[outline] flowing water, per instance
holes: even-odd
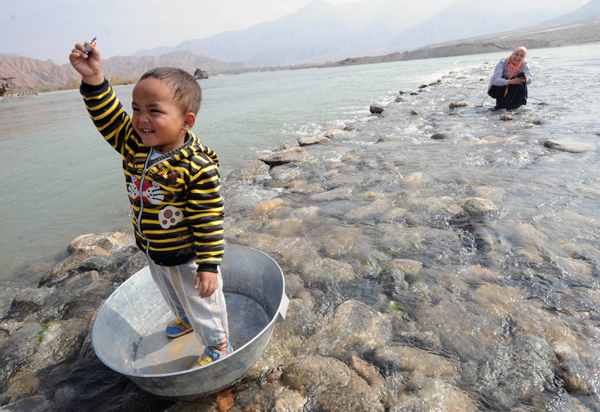
[[[600,391],[599,327],[600,185],[598,140],[600,135],[600,45],[531,50],[527,60],[534,76],[528,105],[501,121],[505,113],[490,112],[492,101],[483,99],[492,70],[504,53],[338,68],[249,74],[203,80],[204,102],[194,131],[220,156],[224,176],[285,143],[294,144],[297,137],[319,134],[330,128],[347,128],[348,133],[326,145],[307,148],[312,158],[303,166],[279,166],[271,170],[271,179],[261,184],[224,180],[230,233],[240,233],[241,244],[248,229],[264,235],[301,238],[316,249],[320,257],[341,258],[363,272],[361,280],[327,288],[316,310],[326,316],[338,303],[355,298],[382,312],[400,306],[410,320],[395,329],[394,341],[409,343],[463,363],[459,386],[468,391],[478,391],[483,409],[504,410],[497,403],[500,395],[485,391],[512,376],[502,368],[518,365],[517,372],[525,374],[520,363],[502,358],[498,340],[509,339],[517,329],[537,333],[553,345],[571,345],[588,372],[578,375],[594,395]],[[67,243],[78,234],[128,228],[128,206],[118,159],[93,128],[76,91],[43,95],[34,100],[0,104],[0,157],[5,173],[0,207],[2,227],[0,234],[1,278],[9,285],[36,281],[19,267],[64,251]],[[422,306],[418,296],[373,279],[393,258],[420,261],[430,306]],[[488,198],[495,206],[493,213],[468,220],[451,212],[462,198]],[[284,207],[264,221],[246,221],[256,203],[276,197],[283,198]],[[546,389],[545,402],[565,411],[565,391]],[[397,91],[435,82],[442,81],[396,103]],[[571,146],[577,153],[558,151],[543,146],[551,138]],[[115,87],[126,108],[130,105],[131,86]],[[382,116],[370,116],[368,108],[371,103],[389,104]],[[469,106],[450,114],[449,102],[466,101]],[[431,333],[440,341],[434,345],[417,333]],[[447,133],[448,139],[431,139],[433,133]],[[307,334],[318,326],[306,324]],[[532,411],[539,400],[533,396]]]

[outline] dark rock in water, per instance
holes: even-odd
[[[453,134],[446,132],[437,132],[439,133],[434,133],[431,137],[431,139],[438,140],[442,140],[453,139],[455,136]]]
[[[532,124],[537,125],[541,125],[542,123],[542,121],[538,119],[534,119],[536,120],[532,120]]]
[[[399,98],[398,96],[395,100],[396,103],[403,102],[405,101],[405,99],[399,96]]]
[[[97,255],[90,258],[81,263],[79,269],[85,271],[90,271],[94,270],[100,272],[107,272],[116,269],[116,265],[113,258],[110,256]]]
[[[511,121],[515,118],[512,115],[508,114],[504,114],[500,115],[500,120],[505,121]]]
[[[428,86],[427,84],[423,84],[418,87],[420,89],[424,89],[428,87]]]
[[[112,282],[116,282],[121,283],[136,273],[148,264],[145,252],[139,251],[133,256],[114,273],[110,276],[109,280]]]
[[[37,323],[29,323],[9,337],[0,347],[0,382],[7,380],[22,366],[26,363],[28,358],[34,353],[38,343],[38,336],[42,329],[41,325]]]
[[[400,95],[411,94],[413,93],[413,90],[412,90],[402,89],[404,90],[400,90],[399,93]]]
[[[372,105],[371,104],[370,109],[371,114],[380,114],[384,112],[384,108],[379,105]]]
[[[410,114],[413,115],[417,115],[420,114],[416,111],[415,110],[411,110]]]
[[[411,92],[410,95],[414,95],[412,96],[417,95],[419,94],[416,92]]]
[[[544,142],[544,146],[548,148],[553,149],[560,151],[572,153],[582,153],[595,149],[592,145],[580,142],[573,141],[569,140],[549,140]]]
[[[464,102],[453,102],[449,104],[449,108],[452,109],[468,107],[468,103]]]
[[[6,316],[10,318],[12,314],[20,312],[29,312],[43,306],[47,297],[51,292],[51,290],[45,287],[33,288],[23,290],[18,296],[13,299],[10,311]]]
[[[309,158],[309,154],[301,147],[294,147],[287,149],[270,154],[259,157],[259,161],[260,160],[270,166],[275,166],[293,162],[303,163]]]
[[[50,408],[50,403],[44,396],[31,396],[10,404],[1,408],[2,411],[11,412],[47,412]]]

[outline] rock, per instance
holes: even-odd
[[[270,167],[262,161],[255,159],[247,166],[233,172],[228,175],[227,181],[240,181],[254,183],[260,183],[270,179],[269,171]]]
[[[469,217],[479,217],[491,214],[498,211],[498,209],[491,200],[480,198],[473,197],[471,198],[466,198],[461,200],[458,204],[465,212]]]
[[[501,121],[511,121],[515,118],[512,115],[508,114],[503,114],[499,117]]]
[[[336,412],[359,411],[383,411],[384,407],[371,391],[366,381],[360,377],[343,363],[335,359],[319,356],[311,356],[295,360],[287,367],[282,377],[282,383],[291,389],[296,390],[304,397],[314,400],[310,409]]]
[[[320,201],[327,202],[335,200],[350,199],[352,195],[352,191],[353,191],[352,187],[342,187],[337,189],[331,190],[324,192],[315,194],[310,196],[310,199],[314,201]]]
[[[43,276],[40,281],[39,286],[42,286],[48,284],[53,284],[62,280],[73,274],[83,262],[93,256],[100,255],[108,256],[109,252],[105,249],[96,245],[86,246],[74,246],[75,252],[55,266],[51,272]],[[94,236],[92,235],[84,235],[87,236]]]
[[[411,110],[410,114],[413,115],[417,115],[420,114],[416,111],[415,110]]]
[[[428,86],[427,84],[423,84],[419,86],[418,89],[424,89],[428,87]]]
[[[345,214],[345,218],[349,220],[362,220],[370,218],[384,213],[392,207],[389,202],[382,199],[378,199],[367,205],[360,207],[349,212]]]
[[[477,402],[470,397],[466,392],[446,381],[441,379],[434,379],[421,376],[411,376],[408,386],[410,392],[400,397],[389,410],[389,412],[432,411],[476,412],[481,410]]]
[[[301,271],[300,275],[306,284],[320,287],[324,289],[328,286],[336,284],[341,284],[355,280],[357,276],[354,272],[351,265],[344,261],[327,258],[322,258],[314,261],[306,260],[301,266]]]
[[[397,103],[404,102],[405,100],[405,99],[399,96],[397,98],[396,96],[395,102]]]
[[[377,349],[374,354],[375,364],[382,370],[389,374],[399,371],[419,372],[428,377],[443,377],[441,376],[454,377],[457,375],[457,366],[450,361],[440,356],[428,352],[424,350],[403,346],[385,346]]]
[[[294,147],[287,149],[270,154],[261,156],[260,155],[259,160],[271,166],[275,166],[293,162],[301,163],[305,162],[310,156],[303,148],[299,147]]]
[[[19,401],[8,405],[2,406],[0,409],[0,411],[5,412],[46,412],[51,409],[49,401],[43,396],[30,396]]]
[[[297,391],[293,391],[285,387],[280,387],[275,389],[273,401],[273,408],[269,410],[272,412],[305,412],[305,405],[308,403],[308,399],[303,396]]]
[[[347,355],[356,355],[360,357],[364,354],[377,348],[387,345],[392,336],[392,328],[391,321],[380,313],[375,311],[365,304],[354,300],[349,300],[338,306],[332,319],[325,323],[309,340],[307,345],[316,353],[326,356],[334,356],[342,359]]]
[[[70,320],[52,323],[45,329],[41,332],[41,339],[35,353],[28,361],[27,369],[35,372],[53,365],[56,365],[71,359],[76,358],[83,342],[87,334],[88,325],[88,321],[80,319],[68,319]]]
[[[304,137],[297,139],[299,146],[307,146],[321,143],[325,143],[330,141],[327,137],[323,136],[315,136],[311,137]]]
[[[120,232],[113,232],[115,233],[92,234],[81,235],[76,238],[68,245],[68,250],[71,254],[81,250],[86,250],[90,248],[97,247],[101,248],[107,251],[110,251],[118,247],[133,243],[133,239],[132,237]]]
[[[344,135],[346,134],[344,130],[334,128],[330,129],[329,129],[322,135],[329,139],[333,139]]]
[[[148,265],[146,254],[142,251],[138,251],[136,254],[131,257],[121,266],[117,269],[115,273],[110,276],[109,280],[120,284],[136,273],[143,268]]]
[[[446,140],[455,138],[455,137],[452,133],[446,132],[437,132],[439,133],[434,133],[431,137],[431,139],[438,140]]]
[[[46,287],[41,287],[39,288],[29,288],[20,292],[18,296],[13,299],[8,317],[11,317],[10,313],[21,312],[23,313],[28,312],[32,312],[43,306],[47,297],[52,291]]]
[[[399,91],[399,95],[404,95],[413,93],[413,90],[403,89]]]
[[[469,106],[468,103],[464,102],[453,102],[449,104],[449,108],[453,110],[454,109],[467,107]]]
[[[585,365],[572,356],[571,358],[563,359],[560,363],[556,371],[557,375],[561,378],[569,392],[579,392],[585,395],[591,395],[597,392],[593,383],[596,379],[591,371]]]
[[[552,140],[548,140],[544,142],[544,147],[560,151],[572,153],[584,153],[594,149],[594,146],[586,143],[563,139],[564,140],[558,140],[554,139]]]
[[[38,335],[42,330],[41,324],[35,323],[29,323],[9,337],[0,347],[0,383],[7,380],[22,367],[25,365],[29,357],[33,355],[38,344]]]
[[[378,105],[372,105],[371,104],[370,109],[371,114],[380,114],[384,112],[384,108],[382,106]]]
[[[257,214],[268,213],[280,207],[283,203],[283,199],[279,198],[275,198],[273,199],[267,200],[260,203],[253,208],[251,213],[253,214]]]
[[[116,270],[116,265],[113,256],[96,255],[98,256],[93,256],[82,262],[78,269],[82,271],[90,271],[94,270],[100,272],[107,272]]]
[[[416,276],[422,268],[422,264],[421,262],[405,259],[396,259],[391,261],[388,266],[394,268],[399,268],[405,273],[412,276]]]

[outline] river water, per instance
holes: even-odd
[[[600,131],[600,45],[531,50],[527,59],[535,80],[529,89],[529,104],[503,120],[507,113],[490,112],[492,101],[483,99],[492,70],[504,53],[338,68],[248,74],[203,80],[204,102],[194,131],[220,156],[224,176],[286,143],[295,146],[297,137],[316,135],[334,127],[349,130],[328,144],[306,148],[312,157],[302,166],[275,166],[269,179],[256,184],[224,178],[230,241],[261,248],[279,258],[285,267],[301,273],[307,286],[324,289],[322,301],[311,289],[319,313],[327,317],[329,307],[354,298],[384,313],[397,306],[408,316],[392,337],[395,343],[409,343],[462,363],[457,386],[478,394],[483,409],[506,410],[498,399],[513,394],[512,404],[534,411],[540,404],[575,405],[593,405],[581,395],[571,399],[555,388],[543,394],[520,397],[524,392],[544,388],[544,379],[533,380],[533,388],[490,393],[485,389],[512,377],[504,368],[512,362],[502,358],[498,339],[509,339],[518,330],[541,337],[569,362],[561,379],[575,376],[581,383],[570,383],[570,390],[600,391],[599,327],[600,185],[598,142]],[[36,282],[39,271],[30,272],[22,266],[64,252],[69,241],[79,234],[129,228],[128,209],[119,158],[95,131],[76,91],[45,94],[34,100],[0,103],[0,157],[5,176],[0,205],[2,228],[0,236],[2,299],[5,303],[18,285]],[[331,288],[331,282],[306,277],[301,265],[268,238],[302,239],[320,257],[347,261],[361,279]],[[396,258],[421,263],[421,280],[407,277],[411,290],[392,290],[375,278]],[[493,203],[493,212],[467,219],[456,211],[460,201],[474,196]],[[252,207],[276,196],[284,203],[270,215],[253,216]],[[395,103],[399,89],[413,90],[440,80],[437,84]],[[543,143],[554,138],[578,153],[548,149]],[[130,106],[131,86],[115,87],[126,108]],[[375,102],[387,106],[383,116],[371,116],[368,107]],[[451,112],[449,102],[468,102],[468,107]],[[523,364],[511,359],[519,374],[525,375]],[[434,133],[447,133],[447,140],[430,139]],[[571,353],[563,346],[578,352],[576,367]],[[421,334],[436,336],[432,343]]]

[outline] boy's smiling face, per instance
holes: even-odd
[[[132,105],[133,109],[132,124],[145,146],[153,147],[160,152],[166,153],[183,145],[187,131],[195,124],[195,114],[190,112],[184,113],[178,102],[174,99],[172,88],[168,83],[155,78],[147,78],[137,83],[132,92],[133,98]]]

